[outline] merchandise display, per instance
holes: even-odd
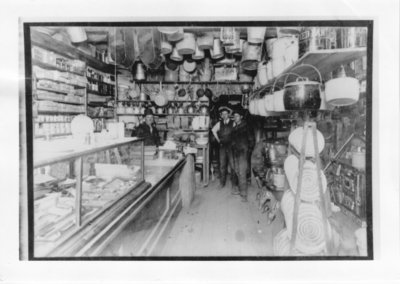
[[[194,22],[158,22],[136,25],[132,22],[123,23],[38,25],[31,26],[25,36],[27,76],[24,99],[31,124],[26,127],[34,135],[22,135],[23,139],[32,139],[32,172],[27,174],[33,182],[25,193],[29,207],[24,216],[29,226],[28,243],[21,250],[28,251],[28,258],[153,257],[161,256],[184,257],[300,257],[338,257],[371,258],[372,246],[371,179],[371,111],[372,96],[371,31],[368,25],[332,22],[330,26],[312,26],[309,22],[278,26],[280,22],[223,22],[201,26]]]

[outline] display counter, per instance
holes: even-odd
[[[160,224],[155,229],[160,230],[168,216],[177,211],[181,202],[181,194],[179,190],[180,173],[186,163],[186,158],[155,160],[144,156],[145,150],[142,139],[124,138],[78,147],[71,147],[72,143],[67,143],[67,139],[56,141],[39,141],[34,144],[34,188],[29,197],[33,210],[30,215],[30,244],[33,258],[51,258],[90,257],[107,255],[107,248],[129,223],[136,222],[142,227],[148,225],[145,220],[154,220]],[[127,256],[123,252],[117,256]]]

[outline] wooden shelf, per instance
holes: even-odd
[[[87,116],[93,119],[114,119],[114,116],[93,116],[89,115]]]
[[[32,65],[35,65],[41,68],[49,70],[54,70],[62,72],[65,72],[73,74],[80,76],[85,77],[85,73],[81,73],[73,71],[68,71],[64,69],[60,68],[55,65],[53,65],[46,63],[33,59],[32,60]],[[52,79],[48,79],[46,80],[50,80]],[[63,81],[62,83],[64,83]],[[66,84],[68,84],[67,82]]]
[[[183,103],[187,102],[194,103],[201,103],[206,104],[210,103],[208,101],[190,100],[170,100],[167,102],[172,103],[179,102]],[[153,101],[149,100],[117,100],[117,102],[121,102],[136,103],[154,103]]]
[[[280,75],[286,73],[290,73],[290,72],[298,74],[303,77],[307,77],[311,80],[315,80],[319,81],[318,75],[314,69],[308,66],[298,67],[304,64],[308,64],[317,68],[321,74],[323,80],[334,70],[338,68],[342,65],[359,59],[366,55],[366,47],[360,47],[356,48],[333,49],[327,50],[319,50],[306,53],[296,62],[284,70]],[[268,84],[260,88],[254,92],[254,95],[264,92],[270,89],[279,75],[278,76],[269,81]],[[282,85],[284,81],[284,76],[282,76],[279,81]]]
[[[60,94],[66,95],[70,94],[74,94],[72,93],[70,93],[66,91],[57,90],[49,88],[37,87],[36,86],[36,90],[38,90],[50,92]]]
[[[74,46],[68,45],[53,38],[48,35],[41,33],[31,29],[31,39],[32,45],[34,45],[53,52],[72,59],[78,59],[84,61],[89,66],[101,71],[108,73],[115,73],[116,67],[115,65],[108,64],[100,61],[94,57],[86,54],[78,49]]]
[[[95,79],[90,77],[86,77],[88,81],[89,80],[96,82],[97,82],[108,85],[115,87],[116,85],[116,83],[109,83]]]
[[[78,102],[74,102],[66,101],[59,99],[61,100],[53,99],[46,99],[36,98],[37,101],[51,101],[65,104],[76,105],[84,105],[84,103]]]
[[[76,88],[81,89],[87,88],[85,87],[87,86],[82,86],[74,84],[67,82],[62,81],[49,78],[35,78],[38,80],[46,80],[58,83],[70,85],[74,87],[76,90]]]
[[[210,115],[193,114],[158,114],[156,113],[152,115],[157,116],[186,116],[190,117],[195,116],[208,116]],[[143,114],[123,114],[117,113],[118,116],[143,116]]]
[[[73,115],[84,114],[86,113],[84,111],[80,112],[63,111],[59,110],[55,111],[44,111],[38,110],[38,114],[69,114]]]
[[[110,108],[114,108],[114,106],[108,106],[103,104],[106,104],[106,102],[88,102],[87,105],[93,107],[97,107]]]
[[[217,81],[197,82],[184,81],[172,82],[164,82],[162,81],[161,83],[165,85],[186,84],[192,84],[209,85],[213,84],[224,85],[237,85],[250,84],[250,85],[254,84],[254,82],[250,82],[230,81]],[[135,81],[137,85],[138,84],[160,84],[160,82],[161,81]]]
[[[54,134],[48,135],[51,137],[58,137],[69,136],[73,134],[71,133],[63,133],[59,134]],[[43,135],[38,135],[34,137],[35,139],[38,138],[44,138],[47,136]]]
[[[115,96],[111,95],[106,95],[101,93],[97,91],[87,89],[87,93],[89,94],[93,94],[105,97],[109,97],[113,98]]]

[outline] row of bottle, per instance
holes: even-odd
[[[87,88],[90,91],[94,91],[99,93],[102,95],[110,96],[114,96],[115,92],[115,86],[107,83],[97,81],[90,78],[87,78],[88,81]]]

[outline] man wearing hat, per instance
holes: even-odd
[[[235,173],[238,178],[239,191],[243,202],[247,202],[247,174],[248,164],[247,157],[249,148],[253,147],[254,141],[254,136],[243,117],[244,113],[243,109],[238,108],[233,111],[234,121],[234,126],[232,130],[232,149],[234,164]]]
[[[160,142],[159,134],[157,129],[155,126],[154,120],[153,113],[151,109],[146,109],[144,113],[144,121],[140,124],[139,124],[135,130],[134,129],[131,136],[134,137],[144,138],[144,145],[147,146],[159,146]]]
[[[234,168],[232,152],[231,143],[232,139],[233,121],[229,117],[231,109],[225,106],[219,108],[221,120],[215,124],[216,125],[212,128],[212,132],[219,144],[220,178],[220,183],[221,187],[225,186],[227,175],[227,168],[229,163],[231,170],[231,178],[232,186],[236,186],[237,182],[234,172]]]

